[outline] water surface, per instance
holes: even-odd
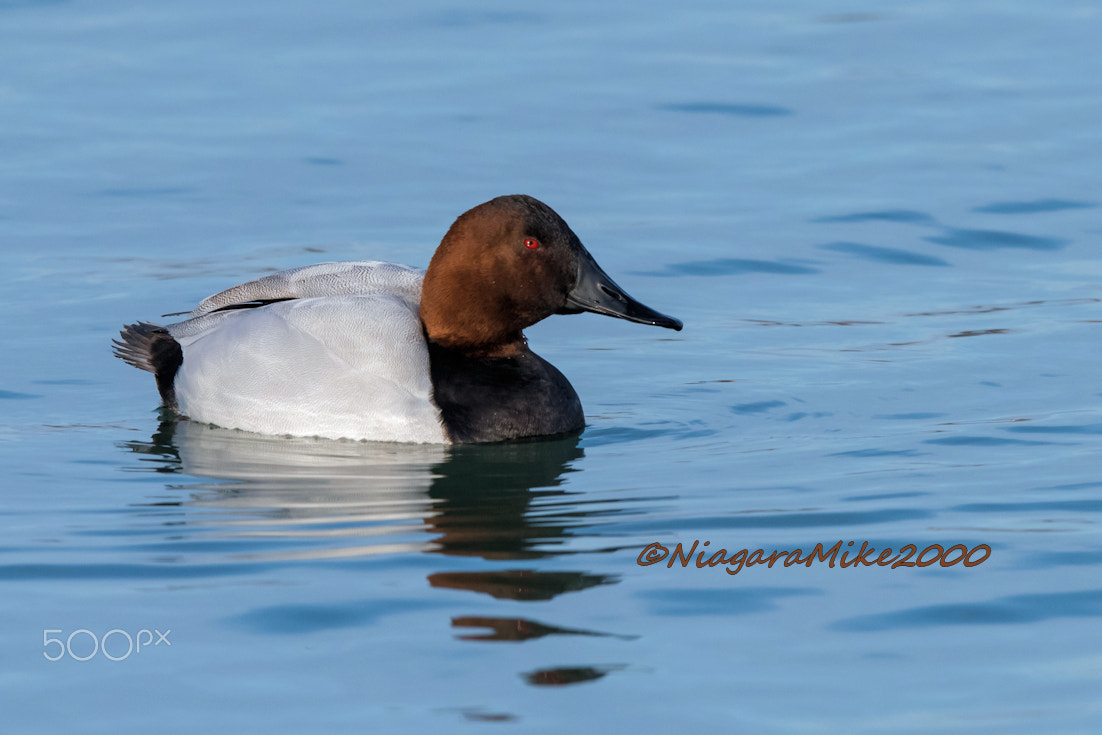
[[[1102,16],[1091,4],[1007,2],[979,7],[923,2],[872,11],[802,2],[607,7],[572,1],[526,11],[500,2],[394,8],[277,3],[26,2],[0,2],[0,230],[6,358],[0,377],[0,585],[0,706],[7,732],[494,732],[629,731],[1095,733],[1102,718],[1102,534],[1099,211]],[[589,421],[580,438],[502,446],[449,448],[274,438],[167,420],[157,412],[153,380],[110,356],[109,342],[123,323],[188,309],[203,296],[273,270],[327,260],[380,259],[421,266],[458,213],[501,193],[527,192],[555,206],[611,275],[641,301],[686,321],[680,334],[590,315],[552,318],[529,331],[531,345],[572,379]],[[990,547],[982,564],[915,567],[795,565],[640,566],[645,546],[715,552],[828,548]],[[168,637],[124,658],[126,638],[146,629]]]

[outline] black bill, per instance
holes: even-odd
[[[658,312],[632,298],[605,273],[587,251],[583,250],[578,255],[578,273],[576,282],[573,288],[567,295],[566,304],[560,313],[579,313],[585,311],[626,319],[630,321],[668,328],[680,331],[683,326],[681,321]]]

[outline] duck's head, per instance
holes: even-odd
[[[628,295],[599,266],[564,220],[550,207],[527,195],[497,197],[462,214],[449,229],[431,261],[424,279],[420,311],[429,339],[444,347],[489,354],[506,353],[523,342],[522,330],[553,314],[572,314],[587,311],[680,331],[682,322],[649,308]]]

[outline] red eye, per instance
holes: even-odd
[[[537,239],[533,238],[527,238],[524,243],[526,248],[531,249],[536,249],[540,247],[540,243]]]

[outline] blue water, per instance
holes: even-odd
[[[1102,218],[1102,13],[1090,2],[909,3],[866,6],[795,2],[474,4],[154,3],[0,0],[0,339],[6,351],[0,372],[0,727],[5,733],[390,732],[1097,733],[1102,722],[1102,385]],[[552,318],[529,331],[530,345],[570,377],[588,413],[580,439],[452,449],[261,437],[197,425],[160,423],[153,380],[110,356],[109,342],[123,323],[189,309],[203,296],[272,270],[326,260],[380,259],[422,266],[456,214],[493,196],[521,191],[542,198],[565,217],[605,269],[637,299],[686,321],[680,334],[590,315]],[[637,563],[646,546],[700,551],[858,549],[965,545],[982,564],[908,567],[761,564],[740,569]]]

